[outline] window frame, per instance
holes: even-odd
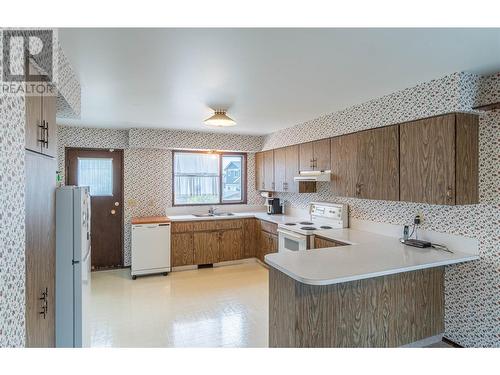
[[[171,176],[172,180],[172,207],[195,206],[209,206],[247,204],[247,178],[248,174],[247,165],[247,153],[239,152],[209,151],[195,150],[172,150],[172,172]],[[203,203],[181,204],[175,204],[175,154],[186,153],[213,154],[219,155],[219,199],[217,203]],[[223,156],[240,156],[242,159],[242,166],[241,171],[243,172],[242,185],[242,199],[238,201],[222,201],[223,193],[223,179],[222,162]]]

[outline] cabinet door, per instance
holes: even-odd
[[[313,160],[313,164],[314,170],[330,170],[331,168],[330,143],[330,139],[324,139],[317,141],[313,142],[313,153],[314,155]]]
[[[219,258],[219,231],[209,231],[207,232],[195,232],[193,235],[194,241],[194,263],[198,265],[203,264],[212,264],[218,262]]]
[[[298,176],[299,170],[299,148],[298,144],[293,146],[289,146],[285,148],[286,157],[285,178],[285,192],[299,192],[299,183],[294,181],[294,177]]]
[[[44,124],[47,129],[45,133],[45,139],[47,143],[45,145],[42,149],[42,153],[51,157],[55,157],[57,152],[57,136],[56,113],[56,95],[44,95],[42,99],[42,116]]]
[[[257,223],[257,219],[252,218],[248,219],[244,219],[243,223],[244,239],[244,258],[249,258],[256,257],[256,251],[259,245],[259,235]]]
[[[172,265],[173,267],[191,265],[195,264],[194,263],[193,234],[194,233],[174,233],[171,237],[171,251]]]
[[[279,192],[285,191],[286,185],[286,149],[284,148],[274,149],[274,191]]]
[[[278,236],[276,235],[270,235],[270,249],[268,253],[274,253],[278,252]]]
[[[332,172],[331,181],[331,189],[334,195],[340,196],[355,197],[357,178],[357,157],[356,153],[357,143],[357,138],[356,134],[348,134],[331,139],[331,168]]]
[[[264,190],[271,191],[273,191],[275,186],[274,179],[274,154],[273,150],[269,150],[264,152]]]
[[[230,229],[221,231],[220,236],[220,240],[219,261],[228,261],[241,259],[244,257],[243,244],[243,229]]]
[[[263,156],[264,156],[262,152],[259,152],[255,154],[255,166],[256,170],[255,183],[256,190],[263,190],[265,186],[264,177],[264,160]]]
[[[400,125],[400,200],[433,204],[455,204],[455,115],[451,114],[412,122]]]
[[[299,165],[300,171],[309,171],[313,170],[313,161],[314,157],[313,144],[312,142],[307,142],[309,143],[304,143],[299,145]]]
[[[399,200],[399,132],[398,125],[395,125],[356,133],[357,141],[357,176],[356,197],[369,199],[390,200]]]
[[[324,248],[333,247],[337,246],[336,242],[316,236],[314,238],[314,247],[315,249]]]
[[[37,152],[42,152],[43,143],[39,140],[43,139],[42,118],[42,100],[40,96],[25,95],[25,111],[26,115],[25,134],[25,147],[30,150]]]
[[[26,289],[25,293],[26,303],[26,346],[31,347],[53,347],[55,343],[55,233],[55,193],[56,183],[55,179],[56,163],[54,159],[27,151],[26,159],[25,222],[25,253],[26,275]],[[41,314],[45,301],[40,299],[47,290],[46,301],[46,314]]]

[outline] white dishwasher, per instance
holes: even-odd
[[[131,254],[132,258],[131,271],[132,278],[135,280],[138,275],[142,275],[162,273],[166,276],[171,269],[170,260],[170,223],[165,220],[160,220],[157,218],[137,218],[132,221],[132,233]]]

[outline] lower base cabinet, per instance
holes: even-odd
[[[206,232],[194,232],[193,236],[194,240],[194,262],[196,265],[217,263],[219,260],[219,253],[220,231],[208,231]]]
[[[243,229],[228,229],[220,232],[219,255],[219,261],[229,261],[236,260],[244,258],[243,243]]]
[[[194,265],[194,254],[193,233],[176,233],[171,235],[171,253],[172,267],[176,267],[190,265]]]

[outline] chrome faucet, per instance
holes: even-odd
[[[208,211],[209,215],[214,215],[216,210],[217,210],[217,208],[213,206],[210,206],[209,210]]]

